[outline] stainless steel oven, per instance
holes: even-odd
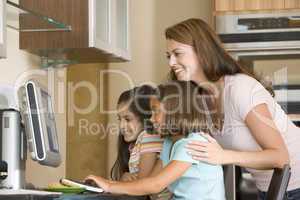
[[[300,28],[300,11],[296,12],[287,12],[258,14],[225,15],[216,17],[216,30],[220,37],[226,50],[236,59],[242,64],[247,66],[263,76],[268,75],[274,86],[276,100],[280,103],[286,112],[290,114],[300,114]],[[292,60],[296,62],[292,67],[288,67]]]
[[[224,46],[227,50],[232,52],[239,51],[276,50],[300,50],[300,11],[296,12],[256,14],[225,15],[219,16],[216,17],[216,30],[224,44]]]

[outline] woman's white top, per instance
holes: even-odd
[[[237,74],[235,75],[231,75],[225,76],[225,83],[223,95],[224,105],[224,111],[225,115],[223,128],[220,134],[216,135],[216,140],[221,144],[223,148],[240,151],[258,151],[262,149],[252,135],[245,123],[245,119],[248,113],[256,106],[260,104],[266,104],[271,114],[276,126],[280,133],[286,145],[289,152],[291,169],[291,176],[288,188],[289,191],[300,187],[300,129],[294,125],[280,106],[269,93],[258,81],[251,77],[244,74]],[[252,175],[259,190],[263,191],[267,191],[272,175],[272,170],[256,170],[246,168]],[[268,120],[262,118],[260,123],[268,123]]]

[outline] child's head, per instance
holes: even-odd
[[[121,94],[118,100],[117,108],[118,112],[118,117],[120,124],[120,132],[126,142],[134,142],[137,138],[140,132],[144,130],[144,126],[151,117],[150,105],[149,101],[150,95],[154,94],[154,90],[151,86],[145,85],[140,87],[136,87],[133,89],[125,91]]]
[[[151,121],[159,134],[163,136],[181,135],[186,136],[192,132],[201,132],[210,133],[211,123],[216,121],[217,117],[215,106],[215,102],[212,95],[206,90],[198,86],[194,81],[171,81],[158,87],[156,94],[151,97],[150,102],[152,113]]]
[[[119,122],[120,126],[120,132],[118,140],[118,154],[117,159],[111,171],[111,175],[112,179],[116,180],[120,180],[122,174],[129,171],[128,164],[130,155],[129,148],[130,144],[134,144],[138,136],[144,129],[148,122],[151,116],[150,104],[149,100],[150,96],[154,94],[154,89],[150,86],[145,85],[140,87],[136,87],[130,90],[124,91],[120,96],[118,100],[117,106]]]

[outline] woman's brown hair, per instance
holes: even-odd
[[[259,77],[253,72],[242,66],[229,55],[227,51],[223,48],[221,40],[215,32],[207,23],[200,19],[191,18],[174,25],[170,27],[165,30],[165,35],[166,39],[170,39],[185,44],[189,45],[193,47],[198,59],[199,64],[202,68],[205,75],[208,80],[214,82],[218,80],[225,75],[233,75],[239,73],[247,74],[252,77],[261,82]],[[176,80],[175,74],[171,70],[170,77],[172,80]],[[264,85],[269,92],[273,95],[273,92],[271,88],[265,85]]]
[[[164,121],[161,126],[162,136],[169,136],[173,134],[181,134],[186,136],[190,133],[195,132],[200,132],[211,133],[218,119],[213,96],[209,91],[199,86],[193,81],[170,81],[158,87],[156,94],[157,99],[162,103],[164,111]]]

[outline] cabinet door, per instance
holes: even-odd
[[[215,11],[234,11],[234,8],[235,0],[215,0]]]
[[[129,15],[128,4],[128,0],[89,0],[89,46],[102,50],[107,54],[111,54],[112,56],[121,58],[124,60],[130,60],[129,47],[129,26],[128,19]]]
[[[233,11],[234,9],[234,1],[236,0],[215,0],[215,11]]]
[[[2,58],[6,57],[6,0],[0,0],[0,16],[1,14],[0,23],[0,58]]]
[[[94,47],[110,52],[111,38],[111,25],[110,27],[111,21],[110,14],[111,8],[111,1],[109,0],[89,0],[89,45],[90,47]]]
[[[113,27],[115,38],[115,46],[117,51],[119,55],[125,58],[130,59],[129,48],[129,9],[128,0],[115,0],[115,7],[113,16],[115,16],[115,20],[113,23],[114,29]]]
[[[216,11],[245,11],[258,10],[283,9],[284,7],[284,0],[216,0]]]
[[[235,6],[235,10],[262,10],[283,9],[284,7],[284,0],[250,0],[252,1],[246,0],[236,0]]]
[[[290,9],[299,9],[300,7],[300,0],[285,0],[285,8]]]

